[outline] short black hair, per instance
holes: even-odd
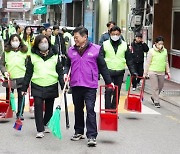
[[[77,27],[73,30],[73,34],[76,33],[78,33],[82,36],[87,35],[88,37],[88,30],[84,27]]]
[[[67,32],[67,28],[65,27],[63,27],[62,30],[64,33]]]
[[[142,33],[138,32],[135,34],[135,37],[139,37],[142,38]]]
[[[115,26],[110,29],[110,33],[113,31],[119,31],[121,34],[121,29],[117,26]]]
[[[162,41],[164,42],[164,40],[163,36],[159,36],[155,39],[155,43],[159,43],[157,42]]]
[[[106,25],[108,28],[111,24],[115,25],[117,24],[113,21],[109,21]]]
[[[42,31],[46,30],[45,27],[41,27],[39,31],[42,35]]]
[[[54,25],[53,27],[53,31],[54,30],[58,29],[59,31],[59,26],[58,25]]]
[[[47,31],[49,28],[52,32],[52,28],[49,27],[45,29]]]
[[[42,39],[46,38],[48,40],[49,48],[51,47],[51,43],[48,37],[45,35],[39,34],[41,35],[37,35],[34,42],[33,49],[37,50],[39,50],[38,46]],[[33,50],[33,51],[34,51],[35,50]]]

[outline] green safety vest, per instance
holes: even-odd
[[[150,48],[150,52],[152,52],[152,58],[151,63],[149,69],[151,71],[164,72],[166,68],[167,51],[165,48],[160,52],[156,51],[152,48],[151,50]]]
[[[45,61],[39,56],[37,54],[31,53],[31,60],[34,67],[34,71],[33,74],[32,79],[31,81],[36,84],[43,87],[49,86],[54,84],[58,82],[58,75],[56,71],[56,67],[58,59],[58,55],[54,55],[49,59]]]
[[[32,46],[31,45],[26,39],[26,42],[23,38],[23,34],[20,35],[20,36],[23,42],[28,48],[28,53],[26,54],[30,55],[31,54],[31,50]],[[33,37],[34,37],[34,36],[33,35]]]
[[[27,57],[27,53],[22,53],[21,51],[13,52],[15,51],[6,52],[5,50],[5,66],[7,70],[10,74],[10,77],[11,79],[20,78],[24,77],[26,69],[25,65],[25,61]]]
[[[103,42],[103,45],[105,53],[105,59],[108,69],[115,70],[124,70],[126,65],[125,55],[126,49],[127,51],[127,46],[126,42],[122,41],[122,42],[118,47],[117,53],[115,53],[114,49],[110,41],[111,40],[106,40],[108,41]]]
[[[9,25],[9,38],[12,34],[16,34],[16,30],[13,25]]]
[[[55,43],[55,36],[53,35],[51,35],[51,44],[54,45]]]

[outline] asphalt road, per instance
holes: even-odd
[[[117,132],[107,131],[99,131],[96,147],[87,147],[87,139],[82,140],[78,141],[71,141],[70,138],[74,133],[73,128],[74,120],[73,111],[73,107],[71,99],[71,95],[68,95],[70,122],[70,129],[67,130],[65,127],[65,121],[64,110],[62,110],[61,115],[61,125],[63,137],[62,141],[58,139],[51,134],[45,134],[45,137],[42,139],[35,139],[36,132],[34,120],[33,115],[26,110],[24,115],[25,119],[23,123],[22,131],[18,131],[12,128],[15,121],[15,117],[6,121],[1,119],[0,122],[0,154],[58,154],[108,154],[110,153],[117,154],[179,154],[180,152],[180,112],[180,108],[174,106],[165,102],[161,101],[161,108],[159,109],[155,108],[151,103],[149,94],[145,94],[144,98],[143,107],[143,111],[139,114],[135,113],[127,112],[122,109],[119,110],[118,130]],[[122,94],[122,98],[120,101],[120,107],[123,101],[123,98],[125,94]],[[95,110],[98,111],[98,104]],[[97,111],[97,123],[98,121],[98,113]],[[57,99],[56,103],[60,102]]]

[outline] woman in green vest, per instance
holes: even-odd
[[[24,30],[24,32],[21,36],[22,39],[24,43],[28,48],[28,55],[30,55],[32,46],[34,45],[34,37],[32,28],[30,26],[26,26]]]
[[[13,89],[17,89],[18,97],[18,110],[16,115],[18,119],[21,107],[22,101],[22,90],[21,92],[22,82],[23,82],[26,68],[25,66],[27,57],[27,53],[28,49],[27,46],[25,46],[19,35],[15,34],[14,34],[12,35],[11,35],[9,40],[5,46],[5,50],[2,55],[0,63],[0,69],[2,73],[6,78],[10,78],[11,82],[12,93],[15,90]],[[7,87],[6,92],[6,99],[9,98],[9,88],[6,86],[8,85],[3,85]],[[22,121],[24,119],[22,115],[21,117],[20,117]],[[24,107],[23,108],[24,110]]]
[[[38,35],[35,39],[34,45],[31,52],[31,56],[28,58],[27,67],[24,79],[23,87],[22,88],[23,94],[25,94],[29,86],[30,80],[31,82],[31,94],[34,98],[35,118],[37,133],[36,138],[40,138],[44,137],[44,132],[49,132],[46,126],[52,115],[53,111],[53,107],[55,98],[58,97],[58,81],[60,82],[61,88],[62,90],[64,85],[63,74],[63,68],[61,63],[59,60],[58,52],[56,50],[51,44],[51,43],[47,36],[43,35]],[[43,118],[43,116],[43,102],[45,102],[45,113]]]
[[[163,86],[164,86],[164,82],[165,74],[169,75],[168,76],[169,79],[170,77],[170,71],[168,62],[168,58],[167,49],[164,48],[164,38],[161,36],[160,36],[156,38],[155,43],[153,46],[153,48],[149,50],[145,67],[144,76],[145,77],[146,77],[148,73],[149,75],[152,87],[152,94],[151,98],[152,102],[156,108],[160,108],[159,95],[162,90]]]

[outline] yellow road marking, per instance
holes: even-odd
[[[165,116],[168,118],[172,120],[178,122],[176,123],[180,123],[180,120],[173,116]]]

